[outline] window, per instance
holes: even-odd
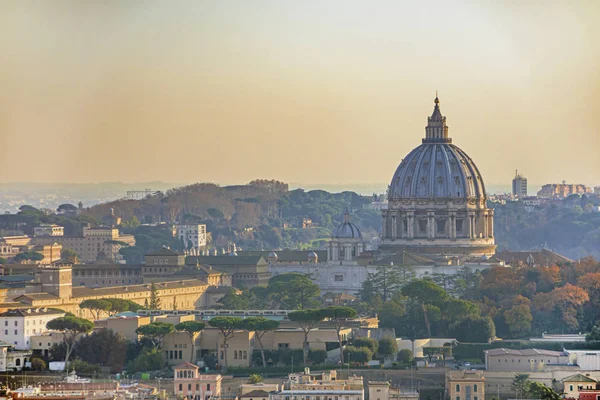
[[[210,384],[207,384],[207,391],[208,391],[212,390],[210,388]]]
[[[338,274],[334,275],[334,281],[338,282],[342,282],[343,280],[343,275],[341,274]]]
[[[473,387],[473,390],[476,394],[478,391],[478,386],[476,383]]]
[[[182,384],[179,384],[179,391],[182,391]]]
[[[188,384],[188,391],[191,391],[192,389],[192,384]]]
[[[5,320],[5,326],[8,326],[8,320]]]
[[[14,321],[14,326],[18,326],[18,321]]]
[[[460,384],[456,384],[456,390],[455,388],[456,392],[460,392]]]
[[[438,219],[440,220],[436,220],[437,226],[437,233],[441,234],[445,233],[445,229],[446,221],[445,219]]]
[[[475,395],[474,400],[478,400],[478,397],[476,396]]]
[[[237,360],[238,359],[238,355],[237,350],[234,350],[234,360]]]
[[[460,400],[460,396],[456,396],[456,400]]]
[[[179,359],[182,359],[182,352],[180,349],[179,354]]]
[[[15,329],[14,332],[15,336],[16,335],[18,334],[18,330]]]
[[[569,387],[569,391],[573,391],[573,385],[570,385]]]

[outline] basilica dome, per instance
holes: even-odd
[[[344,222],[339,225],[332,233],[333,238],[346,239],[362,239],[362,234],[357,226],[350,222],[350,215],[347,210],[344,215]]]
[[[436,95],[432,116],[428,117],[423,142],[410,152],[400,163],[394,174],[388,190],[388,208],[382,211],[382,248],[392,251],[409,251],[457,255],[474,255],[495,254],[493,221],[493,209],[487,209],[485,185],[481,173],[471,158],[462,150],[454,144],[448,134],[448,127],[440,109],[440,102]]]

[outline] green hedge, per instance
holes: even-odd
[[[279,350],[264,350],[265,354],[265,359],[268,363],[272,362],[275,365],[292,365],[292,359],[295,366],[303,366],[303,353],[302,349],[281,349]],[[320,364],[326,361],[327,353],[325,350],[314,350],[309,350],[308,359],[312,364]],[[253,365],[262,367],[262,359],[260,350],[253,350],[252,357]]]
[[[453,350],[453,355],[455,359],[460,361],[475,360],[479,360],[482,364],[485,359],[483,351],[498,348],[519,349],[534,348],[547,350],[560,351],[564,348],[567,349],[594,350],[600,350],[600,341],[586,342],[566,342],[562,343],[556,342],[542,342],[520,341],[498,341],[488,344],[465,344],[459,343]]]

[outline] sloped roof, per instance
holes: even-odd
[[[27,308],[25,309],[13,309],[0,313],[0,316],[5,317],[24,317],[40,315],[63,314],[66,312],[54,309],[48,308]]]
[[[240,255],[236,256],[222,255],[217,256],[188,256],[186,259],[186,264],[196,264],[221,266],[240,265],[255,265],[263,263],[266,264],[266,262],[262,256],[248,256]]]
[[[535,265],[546,266],[550,266],[558,264],[570,263],[574,261],[558,253],[545,249],[535,251],[521,251],[517,252],[513,251],[504,251],[496,253],[495,257],[509,264],[518,263],[527,263],[527,259],[530,255],[533,257]]]
[[[188,362],[184,362],[174,367],[174,369],[185,369],[190,368],[199,369],[199,367],[198,366]]]
[[[563,379],[563,382],[597,382],[596,380],[588,376],[586,376],[582,374],[576,374],[571,376],[570,376]]]
[[[281,263],[290,262],[308,262],[308,255],[312,250],[274,250],[278,257],[277,261]],[[266,259],[271,251],[238,251],[238,256],[261,256]],[[327,260],[327,250],[313,250],[318,256],[319,260]]]
[[[413,253],[402,251],[402,252],[394,254],[381,260],[377,260],[372,262],[373,265],[390,265],[392,262],[395,265],[421,266],[426,265],[436,265],[435,261],[429,258]]]
[[[485,353],[489,355],[501,355],[508,354],[512,355],[533,356],[540,355],[547,356],[560,356],[565,354],[563,352],[532,348],[530,349],[524,349],[520,350],[516,349],[499,348],[497,349],[485,350]]]
[[[262,398],[269,397],[269,392],[262,390],[254,390],[240,396],[242,398]]]
[[[158,250],[152,251],[146,254],[145,256],[175,256],[180,255],[178,252],[167,248],[163,248]]]

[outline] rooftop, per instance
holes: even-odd
[[[62,314],[66,313],[63,311],[50,308],[29,308],[27,309],[13,309],[0,313],[0,317],[23,317],[43,315]]]
[[[525,349],[519,350],[513,349],[499,348],[497,349],[485,350],[485,353],[489,355],[502,355],[507,354],[525,356],[535,356],[539,355],[550,356],[561,356],[565,354],[563,352],[555,351],[540,349]]]

